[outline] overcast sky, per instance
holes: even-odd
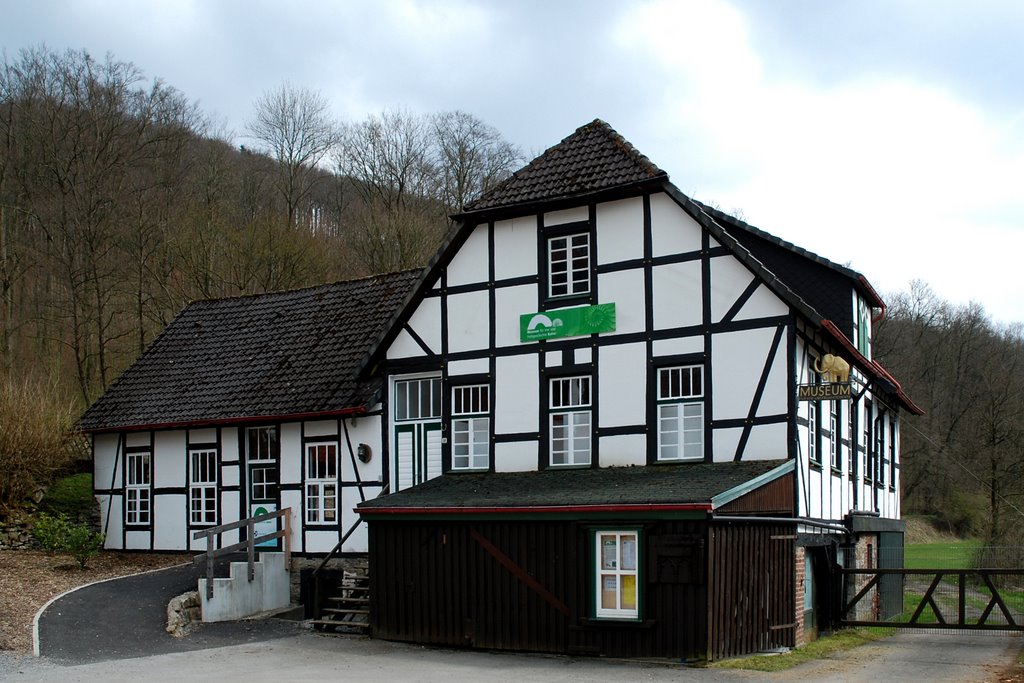
[[[0,43],[10,57],[23,47],[84,48],[99,58],[108,52],[181,90],[240,137],[256,97],[285,81],[324,93],[340,120],[354,121],[389,107],[427,113],[460,108],[481,118],[529,153],[538,153],[595,118],[603,118],[664,170],[681,190],[805,248],[863,272],[882,293],[905,289],[913,278],[924,280],[949,301],[978,301],[1000,322],[1024,320],[1024,2],[972,0],[683,0],[558,2],[554,0],[437,1],[173,0],[162,2],[100,0],[0,0]]]

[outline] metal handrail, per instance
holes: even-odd
[[[254,581],[255,545],[282,537],[285,556],[285,568],[287,572],[290,562],[290,529],[286,517],[291,513],[291,508],[285,508],[279,511],[270,512],[225,524],[200,530],[193,533],[193,541],[205,537],[207,550],[193,558],[193,565],[199,565],[204,559],[206,563],[207,599],[212,599],[214,592],[213,585],[215,559],[245,548],[247,553],[248,582]],[[227,546],[213,548],[214,536],[219,543],[221,533],[246,527],[246,540]],[[272,519],[282,519],[277,531],[259,536],[255,536],[255,524]]]

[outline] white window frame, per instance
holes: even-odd
[[[215,525],[217,521],[217,487],[218,481],[217,450],[213,448],[198,448],[189,450],[189,499],[190,519],[191,525]]]
[[[441,399],[442,395],[441,380],[439,376],[434,376],[394,379],[392,401],[394,407],[393,414],[396,422],[419,420],[435,420],[441,418]]]
[[[279,438],[276,426],[263,426],[259,427],[248,427],[245,431],[247,458],[249,462],[257,462],[276,461],[278,456],[274,451],[279,449]],[[266,440],[257,437],[266,434]],[[257,436],[256,441],[251,437]]]
[[[641,577],[641,537],[639,529],[602,529],[594,532],[594,576],[595,618],[639,621],[641,597],[640,581]],[[627,542],[632,539],[632,553],[628,551]]]
[[[306,472],[305,481],[305,520],[307,524],[332,525],[338,523],[338,502],[339,494],[338,471],[338,443],[334,441],[307,443],[305,447]]]
[[[841,451],[841,424],[840,403],[834,400],[830,402],[830,411],[829,415],[830,423],[830,464],[833,470],[838,472],[841,471],[842,462]]]
[[[657,368],[657,409],[658,429],[657,458],[658,462],[695,461],[704,460],[704,373],[702,365],[682,365]]]
[[[152,496],[151,492],[152,468],[152,454],[148,451],[130,451],[125,454],[125,498],[126,502],[125,513],[125,525],[147,525],[151,523],[151,510]]]
[[[451,419],[452,427],[451,470],[488,470],[490,463],[490,386],[485,384],[461,385],[452,387]]]
[[[549,465],[553,467],[580,466],[590,465],[592,460],[592,383],[590,375],[551,378],[549,382]]]
[[[558,298],[590,294],[591,249],[589,231],[575,233],[547,238],[548,298]],[[577,249],[582,252],[576,255]]]

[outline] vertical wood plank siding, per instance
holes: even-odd
[[[667,520],[638,525],[636,521],[589,524],[567,521],[441,521],[433,522],[372,520],[369,526],[369,561],[372,591],[371,622],[374,637],[431,644],[526,651],[634,657],[680,657],[703,656],[707,645],[707,585],[704,580],[706,556],[697,557],[701,567],[697,582],[659,581],[651,566],[641,566],[641,622],[597,620],[592,619],[594,585],[591,534],[594,528],[641,528],[644,565],[650,565],[652,544],[662,537],[695,539],[706,545],[707,521]],[[474,538],[474,533],[486,539],[491,551]],[[495,557],[495,551],[505,558],[505,564]]]
[[[792,526],[757,524],[739,521],[713,525],[711,529],[709,585],[710,597],[708,659],[719,659],[755,652],[770,648],[795,645],[794,531]]]

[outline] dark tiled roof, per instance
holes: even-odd
[[[406,299],[421,274],[420,269],[286,292],[195,302],[186,307],[133,365],[81,416],[80,428],[93,431],[118,428],[225,421],[235,419],[322,413],[360,407],[369,399],[373,389],[357,381],[364,361],[396,310]]]
[[[401,508],[514,508],[556,506],[709,503],[713,497],[742,484],[783,464],[785,460],[681,464],[677,465],[555,470],[509,473],[471,473],[447,474],[409,489],[360,503],[359,509],[371,512],[376,509]]]
[[[639,184],[668,176],[607,124],[599,118],[577,130],[479,198],[464,207],[465,213],[579,196]]]

